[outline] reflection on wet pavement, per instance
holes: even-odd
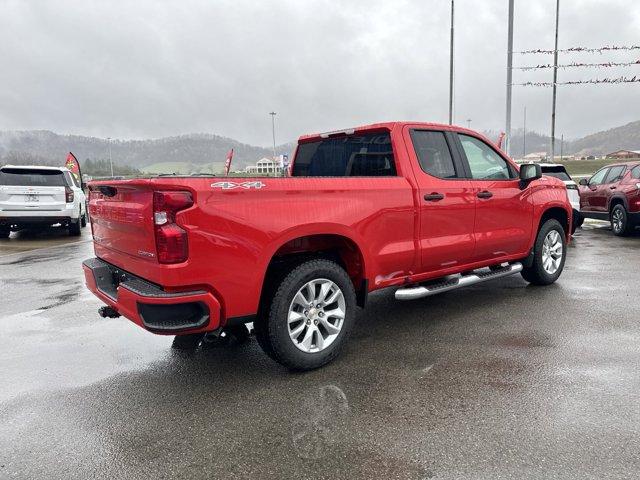
[[[210,345],[186,356],[170,350],[171,338],[152,335],[123,319],[101,319],[95,314],[100,302],[83,289],[80,262],[93,254],[90,242],[0,257],[0,340],[0,478],[257,478],[466,478],[633,478],[640,468],[639,449],[640,333],[635,305],[640,277],[639,261],[640,235],[617,239],[608,229],[589,225],[575,237],[564,276],[552,288],[531,288],[517,276],[413,302],[397,303],[391,290],[373,295],[340,359],[325,368],[303,374],[288,372],[263,354],[253,339],[246,344]]]

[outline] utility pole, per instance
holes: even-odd
[[[112,159],[111,144],[111,138],[109,137],[107,138],[108,142],[109,159],[110,165],[111,177],[115,176],[114,175]]]
[[[526,155],[526,105],[524,108],[523,133],[523,160]]]
[[[562,163],[563,157],[563,145],[564,137],[562,133],[561,137],[560,154],[560,160]]]
[[[468,129],[471,129],[471,125],[472,119],[467,119]]]
[[[553,74],[553,79],[552,108],[551,131],[551,162],[554,162],[555,150],[555,134],[556,112],[557,82],[558,60],[558,41],[559,19],[559,10],[560,0],[556,0],[556,10],[555,33],[554,61]]]
[[[450,72],[449,85],[449,124],[452,125],[453,123],[454,93],[454,0],[451,0],[451,18],[450,41]]]
[[[274,172],[274,176],[276,176],[276,170],[277,172],[276,163],[276,152],[275,131],[275,119],[276,113],[277,112],[273,111],[269,113],[271,115],[272,121],[272,126],[273,148],[273,160]]]
[[[508,13],[508,34],[507,57],[507,67],[506,90],[506,119],[505,132],[506,136],[505,151],[510,156],[511,136],[511,121],[512,99],[512,74],[513,44],[514,3],[514,0],[509,0]]]

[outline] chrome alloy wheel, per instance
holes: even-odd
[[[617,233],[621,232],[623,228],[623,213],[621,209],[620,208],[616,208],[613,212],[612,217],[612,224],[613,230]]]
[[[341,331],[345,317],[346,306],[344,294],[337,284],[327,279],[313,279],[300,288],[291,302],[288,313],[288,329],[291,340],[297,348],[306,353],[317,353],[329,347],[335,340]]]
[[[556,230],[552,230],[547,233],[543,244],[542,259],[542,265],[544,269],[548,274],[552,275],[556,273],[561,265],[563,254],[563,242],[560,233]]]

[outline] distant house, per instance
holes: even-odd
[[[548,156],[549,155],[545,152],[534,152],[527,154],[523,159],[527,161],[535,162],[536,161],[542,161],[547,160]]]
[[[640,158],[640,150],[620,150],[606,154],[606,159],[623,159]]]
[[[264,157],[256,162],[256,164],[245,167],[245,172],[252,174],[268,174],[281,173],[282,169],[280,165],[272,159]]]

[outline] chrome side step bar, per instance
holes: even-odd
[[[513,263],[499,269],[486,271],[453,277],[447,277],[420,285],[397,289],[394,297],[398,300],[411,300],[425,297],[452,290],[519,273],[523,268],[522,263]]]

